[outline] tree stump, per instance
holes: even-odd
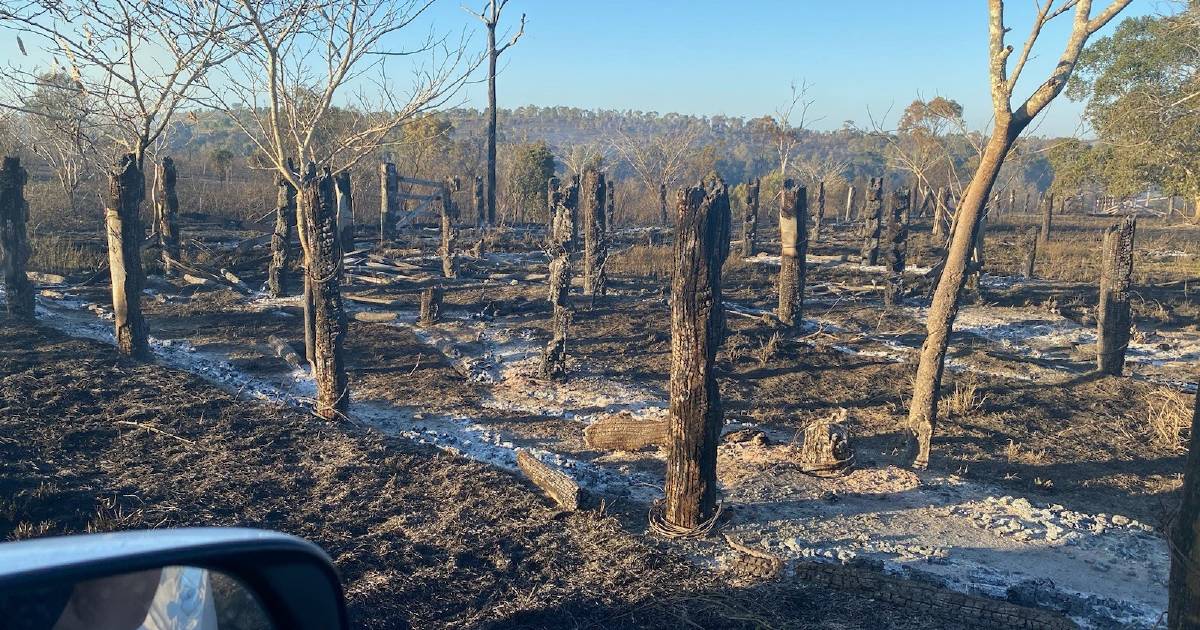
[[[381,243],[396,238],[396,227],[400,212],[400,203],[399,180],[396,165],[391,162],[380,163],[380,235]]]
[[[447,278],[457,278],[457,269],[454,249],[457,236],[457,230],[454,224],[459,212],[453,200],[450,182],[443,182],[440,194],[441,199],[440,208],[440,232],[441,240],[439,250],[439,254],[442,260],[443,276]]]
[[[721,268],[728,254],[730,227],[730,211],[727,187],[716,179],[706,187],[689,188],[678,191],[671,306],[672,342],[670,382],[670,408],[664,518],[670,525],[693,530],[715,515],[716,504],[716,457],[723,416],[714,366],[717,352],[725,334],[721,282]]]
[[[156,189],[154,214],[155,218],[155,229],[158,235],[164,275],[171,276],[174,272],[172,261],[180,261],[180,237],[178,225],[178,216],[179,204],[176,190],[177,174],[173,159],[169,157],[163,157],[156,166]]]
[[[109,175],[109,196],[105,214],[116,340],[118,351],[140,359],[149,359],[148,332],[140,305],[140,299],[144,282],[141,254],[143,232],[140,220],[140,208],[145,192],[145,180],[134,154],[125,154]]]
[[[6,311],[12,316],[25,319],[33,319],[35,314],[35,299],[34,288],[27,275],[27,265],[31,252],[27,233],[28,205],[24,196],[24,188],[29,176],[17,157],[5,157],[0,172],[0,265],[5,285]]]
[[[813,422],[805,428],[799,459],[804,472],[818,476],[831,477],[843,474],[853,465],[855,457],[849,439],[849,434],[846,424],[848,413],[846,409],[840,409],[828,418]]]
[[[1038,246],[1044,253],[1051,236],[1054,195],[1053,193],[1048,193],[1043,197],[1042,204],[1042,218],[1040,231],[1038,239]]]
[[[861,252],[861,265],[866,266],[873,266],[878,264],[879,248],[882,229],[883,204],[882,193],[882,178],[871,178],[867,193],[866,212],[864,224],[864,241]]]
[[[573,205],[578,197],[578,186],[573,182],[566,189],[560,189],[556,198],[555,219],[548,246],[548,252],[552,259],[549,265],[549,291],[548,298],[552,308],[551,332],[553,337],[544,350],[541,368],[543,376],[550,378],[563,378],[566,374],[566,347],[568,330],[572,315],[569,300],[569,293],[571,282],[571,272],[569,256],[572,228],[572,209],[568,204]]]
[[[348,252],[355,250],[354,239],[355,234],[353,212],[353,198],[351,184],[351,176],[349,171],[342,171],[335,176],[338,234],[342,251]]]
[[[781,193],[779,221],[781,244],[781,264],[778,279],[778,317],[784,325],[794,327],[801,323],[803,315],[803,295],[805,282],[807,243],[807,196],[805,187],[796,187],[792,179],[785,179]]]
[[[856,189],[852,184],[847,189],[847,196],[845,210],[845,217],[844,222],[849,223],[853,218],[853,214],[855,205]]]
[[[903,274],[906,264],[908,221],[910,209],[910,195],[908,189],[893,192],[891,208],[888,217],[886,236],[887,248],[885,258],[888,274],[883,296],[885,306],[894,306],[900,302],[904,294]]]
[[[615,230],[615,206],[616,188],[615,179],[608,179],[606,182],[606,204],[605,217],[606,239],[611,246],[611,238],[610,233]]]
[[[756,240],[760,198],[761,178],[755,177],[747,183],[745,197],[745,206],[742,221],[742,254],[746,257],[753,257],[756,253]]]
[[[272,256],[268,272],[268,292],[271,297],[277,298],[286,296],[290,289],[290,279],[291,240],[296,221],[296,190],[286,177],[279,175],[276,180],[277,194],[275,224],[271,242]],[[290,172],[295,172],[290,157],[286,166]]]
[[[1168,622],[1166,627],[1171,630],[1195,627],[1200,620],[1200,580],[1196,580],[1196,567],[1200,565],[1200,485],[1200,392],[1198,392],[1194,402],[1188,451],[1184,468],[1184,477],[1179,508],[1167,531],[1170,540],[1171,558],[1168,588]]]
[[[1038,229],[1034,228],[1030,228],[1027,232],[1024,241],[1026,253],[1024,261],[1024,277],[1032,280],[1035,276],[1035,269],[1037,254]]]
[[[550,177],[547,182],[547,211],[548,215],[547,220],[547,243],[552,238],[551,233],[553,230],[556,210],[561,198],[561,181],[556,177]]]
[[[476,175],[474,181],[474,197],[475,209],[477,220],[477,225],[482,226],[487,225],[487,214],[485,200],[483,177]]]
[[[667,187],[665,182],[660,184],[659,189],[659,193],[660,225],[665,227],[670,225],[670,219],[668,215],[667,198]]]
[[[343,354],[344,343],[348,325],[340,291],[343,252],[337,223],[339,206],[336,196],[334,179],[327,170],[318,177],[314,165],[310,164],[303,183],[299,206],[304,215],[306,271],[312,311],[312,363],[317,392],[315,414],[329,421],[343,416],[349,407],[350,398]]]
[[[1132,322],[1130,297],[1131,297],[1135,224],[1134,217],[1126,217],[1121,222],[1105,230],[1102,253],[1103,257],[1097,318],[1098,337],[1097,344],[1097,367],[1102,373],[1117,376],[1122,374],[1126,351],[1129,343]]]
[[[825,217],[826,201],[825,185],[824,181],[819,181],[816,198],[816,211],[812,238],[814,242],[819,242],[821,235],[822,225]]]
[[[431,286],[423,289],[420,300],[419,325],[424,326],[432,326],[440,320],[440,316],[444,295],[444,291],[442,287],[438,286]]]
[[[580,188],[580,211],[584,237],[583,294],[589,296],[602,296],[606,294],[607,282],[605,267],[608,248],[605,219],[605,199],[607,191],[605,174],[589,170],[583,176]]]

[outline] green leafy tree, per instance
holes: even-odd
[[[524,212],[530,209],[539,207],[545,195],[548,180],[555,174],[555,156],[545,141],[538,141],[514,146],[513,158],[509,166],[507,186],[510,197],[515,205],[517,216],[524,216]]]

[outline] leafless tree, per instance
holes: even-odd
[[[1019,136],[1042,110],[1063,90],[1089,37],[1115,17],[1132,0],[1114,0],[1093,16],[1093,0],[1039,0],[1031,31],[1010,70],[1010,57],[1015,49],[1004,41],[1009,29],[1004,23],[1004,0],[989,0],[989,74],[993,106],[994,126],[982,153],[980,163],[960,202],[950,246],[927,319],[927,336],[922,347],[907,424],[913,465],[918,468],[927,466],[936,416],[939,390],[950,333],[956,316],[980,217],[1006,157]],[[1059,60],[1050,74],[1028,97],[1013,108],[1013,94],[1018,80],[1047,22],[1073,10],[1074,21]]]
[[[814,158],[797,158],[793,164],[793,170],[800,174],[803,181],[812,183],[823,182],[828,186],[843,179],[843,176],[849,167],[849,161],[830,157]]]
[[[693,148],[702,130],[701,124],[693,123],[682,126],[677,132],[645,137],[641,137],[618,131],[611,146],[626,160],[642,182],[650,191],[659,190],[660,222],[663,226],[670,225],[668,221],[665,190],[677,184],[686,167],[688,154]]]
[[[790,84],[790,99],[782,105],[771,115],[756,120],[757,133],[766,137],[770,142],[777,154],[781,175],[786,177],[792,160],[798,149],[808,124],[815,121],[809,119],[809,110],[816,101],[808,96],[812,86],[806,81],[802,81],[799,85],[794,82]]]
[[[72,214],[77,210],[78,189],[97,173],[98,159],[96,131],[99,121],[99,103],[90,95],[82,91],[71,77],[61,71],[43,74],[39,79],[39,85],[21,103],[22,108],[32,113],[25,114],[14,112],[24,120],[16,137],[24,151],[37,156],[53,171]]]
[[[486,192],[487,218],[489,225],[495,224],[497,175],[496,156],[497,126],[497,105],[496,86],[497,64],[499,57],[518,41],[524,33],[526,15],[522,14],[519,27],[506,44],[497,47],[496,31],[503,10],[510,0],[489,0],[478,14],[469,9],[463,8],[482,21],[487,31],[488,43],[488,91]]]

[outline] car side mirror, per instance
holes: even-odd
[[[348,629],[342,588],[330,559],[320,548],[300,538],[269,531],[234,528],[187,528],[48,538],[0,544],[0,617],[12,628],[24,630],[157,630],[176,629],[199,630]]]

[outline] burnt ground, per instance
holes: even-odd
[[[49,329],[0,319],[0,534],[5,539],[126,529],[189,526],[248,526],[274,529],[308,538],[326,549],[341,571],[356,628],[459,627],[755,627],[920,628],[929,625],[880,602],[823,589],[767,584],[737,589],[651,539],[630,535],[613,518],[594,513],[567,514],[556,511],[514,477],[491,467],[353,425],[330,425],[288,407],[241,400],[186,373],[121,358],[108,344],[68,337]]]

